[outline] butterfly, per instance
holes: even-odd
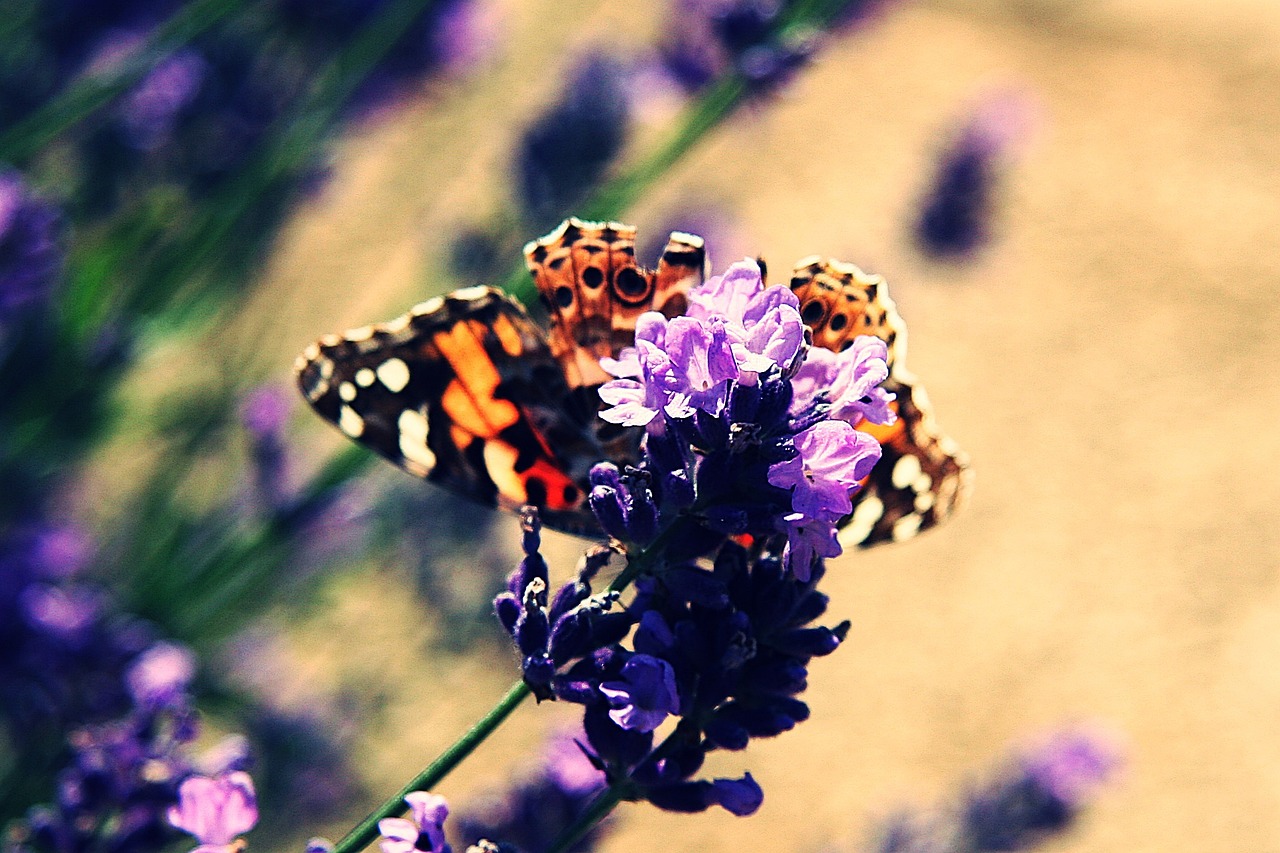
[[[477,286],[429,299],[394,320],[324,337],[306,348],[295,364],[299,388],[315,410],[347,435],[413,474],[480,502],[514,509],[535,504],[547,526],[573,533],[599,537],[600,530],[586,503],[588,471],[600,460],[635,463],[643,430],[610,424],[599,418],[599,386],[611,378],[598,363],[632,344],[637,319],[648,310],[675,317],[687,310],[687,293],[705,279],[708,265],[704,241],[696,235],[673,231],[653,271],[639,267],[635,257],[636,228],[618,223],[592,223],[570,218],[548,236],[525,245],[524,254],[548,320],[546,327],[534,321],[522,305],[496,288]],[[968,459],[937,428],[924,390],[904,367],[905,329],[882,279],[847,265],[814,257],[801,261],[790,281],[815,344],[838,351],[859,334],[875,334],[887,342],[891,372],[886,388],[896,394],[897,423],[889,427],[860,424],[882,442],[883,456],[853,499],[854,509],[840,532],[845,547],[907,538],[946,519],[962,501],[968,488]]]

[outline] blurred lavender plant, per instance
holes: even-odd
[[[826,4],[825,18],[808,28],[787,28],[788,18],[799,4],[777,0],[674,0],[668,15],[671,24],[658,50],[659,63],[670,79],[690,95],[701,91],[727,72],[740,74],[754,94],[769,95],[784,87],[815,54],[827,32],[837,33],[861,23],[887,4],[887,0],[846,0]]]
[[[604,776],[591,762],[575,737],[562,734],[552,738],[544,749],[542,761],[536,773],[516,783],[499,797],[466,810],[456,820],[458,835],[474,844],[485,839],[511,846],[523,853],[548,853],[564,829],[582,816],[595,796],[605,787]],[[564,852],[583,853],[592,849],[608,825],[602,821]]]
[[[1034,849],[1069,830],[1099,787],[1116,773],[1121,758],[1110,740],[1085,730],[1064,730],[1013,757],[1002,770],[983,783],[971,787],[951,807],[926,814],[900,814],[887,822],[875,847],[878,853],[999,853]]]
[[[597,182],[627,140],[630,110],[623,65],[605,53],[587,55],[568,73],[560,99],[523,134],[516,160],[520,204],[528,223],[536,230],[543,230],[563,216],[563,212],[581,199],[585,192]]]
[[[986,97],[964,122],[941,154],[930,186],[922,202],[914,233],[917,244],[927,255],[939,259],[961,259],[971,256],[990,239],[999,174],[1006,161],[1012,157],[1016,145],[1025,139],[1030,125],[1030,105],[1025,97],[1010,92]]]
[[[47,307],[61,274],[64,257],[59,241],[60,216],[56,209],[33,194],[17,172],[0,170],[0,354],[4,347],[4,341],[13,331],[13,327],[28,317],[31,311]]]
[[[191,791],[200,784],[195,760],[188,751],[198,732],[196,716],[188,690],[194,671],[194,660],[187,650],[167,643],[156,643],[134,658],[125,678],[132,706],[122,718],[77,729],[69,738],[70,755],[58,775],[57,798],[53,804],[36,806],[8,827],[3,844],[6,853],[150,853],[164,849],[177,836],[169,822],[182,797],[181,813],[187,816],[187,829],[193,826]],[[224,773],[240,770],[238,766],[221,766],[213,772]],[[238,771],[232,776],[248,778]]]

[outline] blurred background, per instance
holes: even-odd
[[[1280,850],[1280,430],[1280,98],[1280,12],[1270,0],[903,0],[826,4],[631,3],[589,0],[20,2],[0,29],[0,514],[0,695],[7,737],[0,751],[0,825],[66,795],[68,771],[85,787],[83,728],[138,712],[125,674],[158,642],[178,642],[199,660],[190,690],[203,727],[190,748],[251,752],[264,813],[253,847],[300,850],[310,835],[338,836],[425,765],[501,695],[518,671],[488,604],[519,555],[517,525],[368,459],[305,408],[292,386],[293,357],[319,335],[390,318],[429,296],[470,284],[519,281],[521,245],[571,213],[635,223],[653,258],[672,228],[704,234],[716,270],[745,255],[763,255],[777,277],[805,254],[834,256],[884,275],[911,331],[908,363],[930,393],[942,428],[970,453],[977,478],[970,505],[942,529],[834,560],[825,582],[833,616],[854,622],[848,643],[812,667],[808,723],[712,767],[721,776],[750,770],[767,794],[756,817],[683,816],[625,806],[599,849],[740,850],[874,849],[878,829],[900,812],[947,802],[1000,767],[1003,756],[1067,726],[1096,732],[1125,762],[1052,850]],[[572,723],[575,708],[528,705],[445,784],[450,802],[480,801],[522,774],[551,728]],[[585,542],[548,533],[552,579],[568,577]]]

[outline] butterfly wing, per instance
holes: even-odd
[[[571,387],[597,387],[612,378],[599,366],[600,358],[616,356],[621,349],[633,344],[637,318],[646,311],[660,311],[670,318],[684,313],[687,306],[687,292],[705,278],[706,256],[702,237],[673,232],[655,270],[641,269],[635,258],[636,227],[615,223],[593,223],[571,218],[550,234],[525,246],[526,261],[550,318],[549,344],[553,356],[561,365]]]
[[[837,351],[852,345],[854,336],[872,334],[887,342],[890,376],[883,386],[898,397],[892,405],[898,421],[887,428],[864,422],[857,427],[880,440],[883,454],[860,490],[852,496],[853,512],[842,524],[840,543],[846,547],[871,545],[905,539],[945,521],[965,501],[972,477],[967,456],[938,427],[925,391],[905,366],[906,329],[882,277],[867,275],[854,265],[813,257],[800,261],[790,284],[799,299],[802,317],[813,333],[813,344]]]
[[[515,508],[528,503],[540,507],[548,524],[573,533],[596,530],[595,521],[584,501],[588,467],[612,452],[601,444],[596,432],[598,400],[586,400],[568,385],[544,335],[519,304],[494,288],[474,287],[425,302],[393,321],[326,337],[307,348],[295,366],[300,389],[317,412],[349,436],[413,474],[484,503]]]

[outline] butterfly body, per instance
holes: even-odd
[[[707,264],[702,239],[676,231],[654,270],[639,268],[634,255],[635,229],[618,223],[587,223],[572,218],[548,236],[525,247],[526,260],[551,322],[545,331],[521,305],[495,288],[473,287],[428,300],[393,321],[322,338],[304,351],[295,365],[300,389],[315,410],[349,436],[413,474],[486,504],[514,508],[537,505],[549,527],[595,536],[600,531],[586,504],[588,471],[595,462],[635,463],[643,430],[616,426],[599,419],[598,387],[610,378],[598,364],[633,342],[636,320],[648,310],[676,317],[686,309],[688,291],[702,282]],[[958,504],[967,488],[967,460],[936,428],[924,392],[902,365],[906,331],[879,277],[868,277],[855,267],[815,258],[803,260],[790,281],[817,344],[837,351],[857,334],[877,334],[888,343],[892,375],[886,386],[897,395],[898,423],[890,427],[864,426],[882,441],[884,456],[854,499],[854,511],[844,527],[843,544],[868,545],[907,537],[943,521]]]

